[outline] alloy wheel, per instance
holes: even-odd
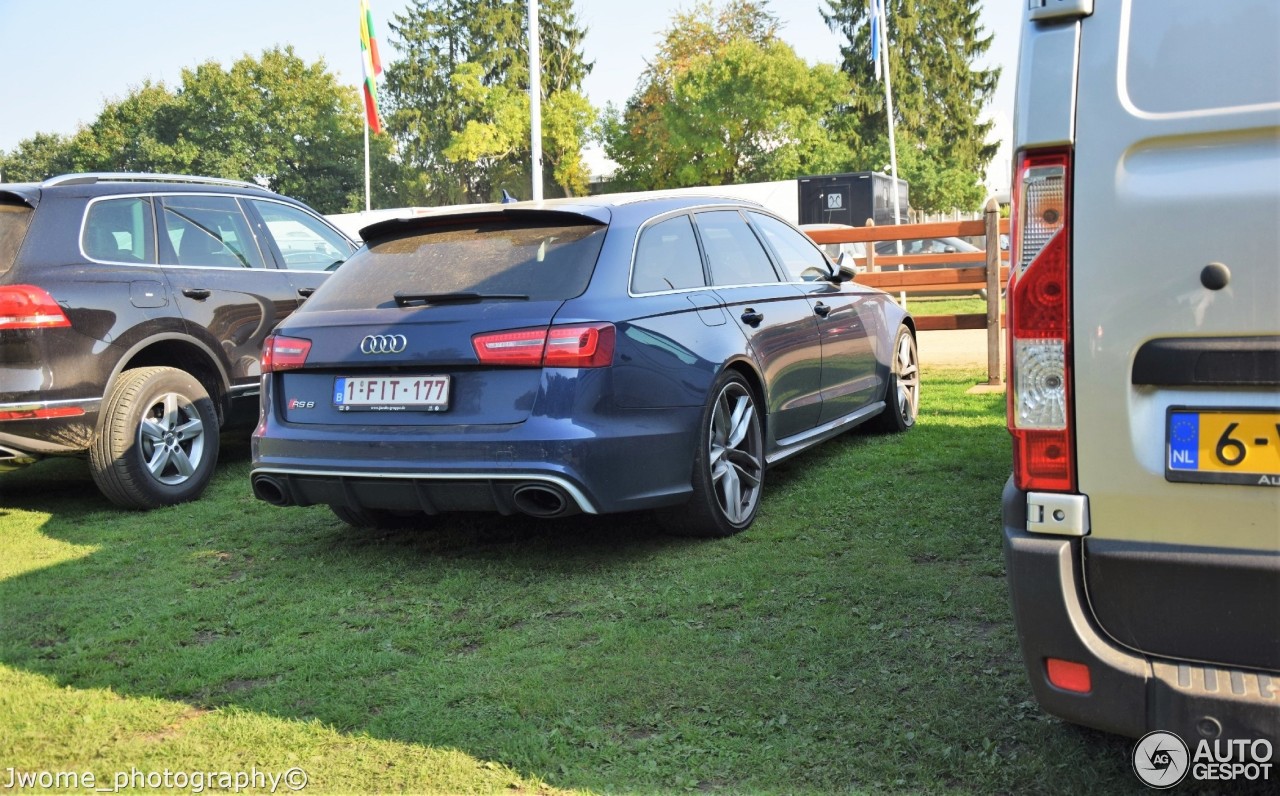
[[[191,477],[201,463],[205,448],[205,428],[195,405],[183,395],[170,392],[158,396],[143,416],[139,426],[137,440],[144,464],[152,476],[161,483],[172,486],[181,484]]]
[[[732,523],[741,523],[751,516],[759,499],[763,464],[762,439],[758,414],[749,390],[741,383],[729,382],[717,396],[709,431],[709,464],[712,483],[722,513]]]

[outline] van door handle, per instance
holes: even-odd
[[[814,307],[814,312],[819,316],[824,318],[828,316],[833,308],[819,301]]]
[[[762,313],[757,312],[751,308],[747,308],[740,316],[742,321],[748,325],[754,327],[758,326],[763,320],[764,317]]]
[[[186,288],[181,291],[184,296],[194,299],[202,301],[210,297],[212,290],[200,288]]]
[[[312,287],[304,287],[297,290],[298,295],[305,299],[308,298],[315,292],[316,288]]]

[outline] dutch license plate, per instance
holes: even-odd
[[[450,388],[450,376],[444,375],[408,376],[402,375],[389,375],[369,377],[339,377],[334,380],[333,403],[338,411],[445,411],[448,407]]]
[[[1246,409],[1200,409],[1174,407],[1167,413],[1166,480],[1175,481],[1280,486],[1280,412]]]

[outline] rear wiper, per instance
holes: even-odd
[[[467,292],[431,294],[426,293],[418,294],[396,293],[393,298],[398,306],[405,307],[420,304],[425,305],[449,303],[459,303],[478,302],[488,300],[529,300],[530,296],[521,294],[483,294]]]

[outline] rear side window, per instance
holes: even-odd
[[[127,197],[95,201],[90,204],[83,229],[81,243],[84,253],[91,259],[105,262],[142,263],[156,263],[154,225],[150,199],[140,197]]]
[[[632,279],[632,292],[643,293],[702,287],[706,284],[701,257],[689,216],[681,215],[650,226],[643,231],[638,243]]]
[[[28,205],[0,203],[0,276],[12,268],[30,223],[33,211]]]
[[[779,280],[760,242],[739,213],[735,211],[710,211],[697,214],[697,223],[710,268],[713,286],[725,286],[775,283]]]
[[[505,220],[425,229],[370,243],[331,276],[322,292],[308,301],[307,309],[341,309],[355,307],[393,306],[395,294],[410,295],[472,293],[482,296],[523,296],[531,300],[562,300],[578,296],[586,289],[602,246],[606,227],[594,224],[571,225],[512,222]]]
[[[245,268],[263,268],[264,263],[251,229],[238,203],[232,198],[223,196],[185,195],[171,195],[161,199],[163,233],[170,248],[162,259],[163,264],[212,267]]]

